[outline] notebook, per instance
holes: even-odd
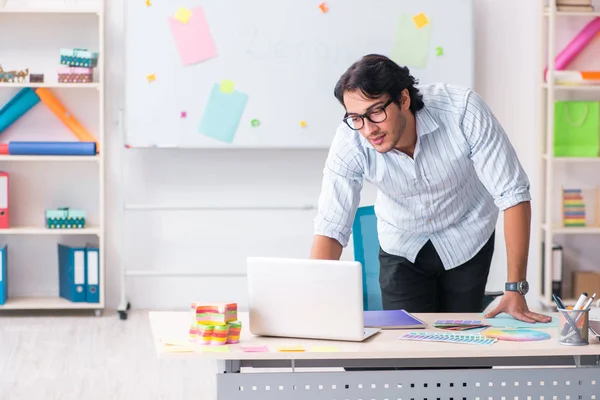
[[[375,311],[364,311],[364,327],[386,329],[407,329],[426,328],[427,324],[404,310],[379,310]]]

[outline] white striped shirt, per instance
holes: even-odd
[[[413,262],[423,245],[430,239],[436,249],[446,270],[458,266],[472,258],[485,244],[495,229],[499,212],[531,198],[529,181],[505,132],[491,111],[478,94],[469,89],[445,84],[419,86],[426,107],[416,113],[417,141],[413,159],[396,149],[381,155],[359,132],[351,130],[343,122],[337,130],[326,161],[317,215],[314,222],[315,234],[334,238],[346,247],[349,241],[353,220],[360,201],[360,192],[365,178],[378,188],[375,207],[380,245],[387,253],[402,256]]]

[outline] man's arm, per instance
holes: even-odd
[[[339,260],[341,256],[343,248],[341,244],[335,239],[328,237],[320,235],[315,235],[313,241],[310,258],[313,259]]]
[[[480,180],[492,196],[499,209],[504,212],[505,226],[505,239],[507,255],[507,278],[509,282],[518,282],[526,278],[529,245],[531,212],[530,203],[531,199],[529,181],[519,161],[515,151],[502,127],[480,96],[474,92],[469,92],[462,122],[462,127],[471,149],[471,157]],[[548,322],[551,318],[529,311],[524,296],[516,292],[506,292],[497,308],[484,317],[491,318],[504,311],[517,319],[528,322]]]
[[[353,222],[360,200],[360,192],[362,188],[364,156],[359,149],[357,143],[351,138],[352,133],[340,128],[335,137],[328,155],[323,172],[321,192],[318,203],[318,212],[314,222],[314,236],[310,258],[315,259],[321,259],[338,260],[341,256],[343,248],[348,244]]]

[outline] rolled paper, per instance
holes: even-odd
[[[225,345],[227,342],[229,327],[228,325],[215,325],[214,328],[210,344],[213,345]]]
[[[100,152],[98,141],[78,122],[74,116],[69,113],[66,109],[52,93],[47,88],[38,88],[35,92],[39,97],[42,103],[46,105],[74,134],[82,142],[96,142],[96,151]]]
[[[213,325],[201,325],[197,324],[197,331],[196,342],[201,345],[207,345],[211,344],[213,334],[215,326]]]
[[[189,341],[195,342],[197,339],[198,329],[198,325],[194,322],[193,322],[190,327],[189,332]]]
[[[228,322],[229,328],[227,343],[230,344],[234,344],[239,343],[239,340],[241,332],[242,325],[241,321],[233,321],[229,323]]]
[[[40,100],[39,96],[30,88],[23,88],[3,107],[0,110],[0,133],[2,132],[36,105]]]
[[[199,324],[218,325],[225,326],[228,322],[237,321],[237,303],[227,303],[225,304],[198,305],[196,309],[196,320]]]
[[[0,155],[8,155],[9,153],[9,147],[8,143],[2,143],[4,144],[0,144]]]

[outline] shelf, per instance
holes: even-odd
[[[100,90],[101,84],[96,82],[90,83],[33,83],[27,82],[25,83],[0,83],[0,88],[25,88],[29,87],[34,88],[57,88],[80,89],[93,89]]]
[[[551,299],[541,298],[541,302],[546,306],[548,307],[552,307],[556,308],[556,303]],[[568,299],[561,298],[561,299],[565,305],[566,306],[573,306],[577,303],[577,299],[573,299],[567,298]]]
[[[552,157],[551,159],[555,162],[560,163],[600,163],[600,157]],[[542,157],[543,160],[547,160],[548,156],[544,154]]]
[[[28,155],[0,155],[0,161],[40,162],[48,161],[55,162],[99,162],[101,156],[50,156]]]
[[[600,91],[600,85],[567,85],[555,84],[554,86],[554,90],[559,91]],[[549,89],[549,85],[545,82],[542,86],[547,90]]]
[[[553,232],[557,234],[600,234],[600,227],[596,226],[578,227],[572,227],[554,226],[552,229]],[[547,230],[547,224],[542,225],[542,229]]]
[[[585,17],[598,17],[600,16],[600,12],[586,12],[564,11],[558,11],[554,14],[558,17],[580,16]],[[544,14],[546,17],[550,15],[550,11],[545,11]]]
[[[83,14],[98,15],[103,11],[98,9],[93,10],[91,9],[62,9],[58,8],[52,9],[53,8],[43,9],[38,9],[34,8],[30,9],[22,8],[0,8],[0,14],[6,13],[7,14]]]
[[[4,305],[0,305],[0,310],[48,310],[71,309],[99,309],[103,307],[100,303],[72,302],[58,296],[56,297],[9,297]]]
[[[0,235],[96,235],[100,233],[100,229],[97,227],[92,227],[80,229],[51,229],[43,227],[38,227],[33,226],[29,227],[14,227],[6,229],[0,229]]]

